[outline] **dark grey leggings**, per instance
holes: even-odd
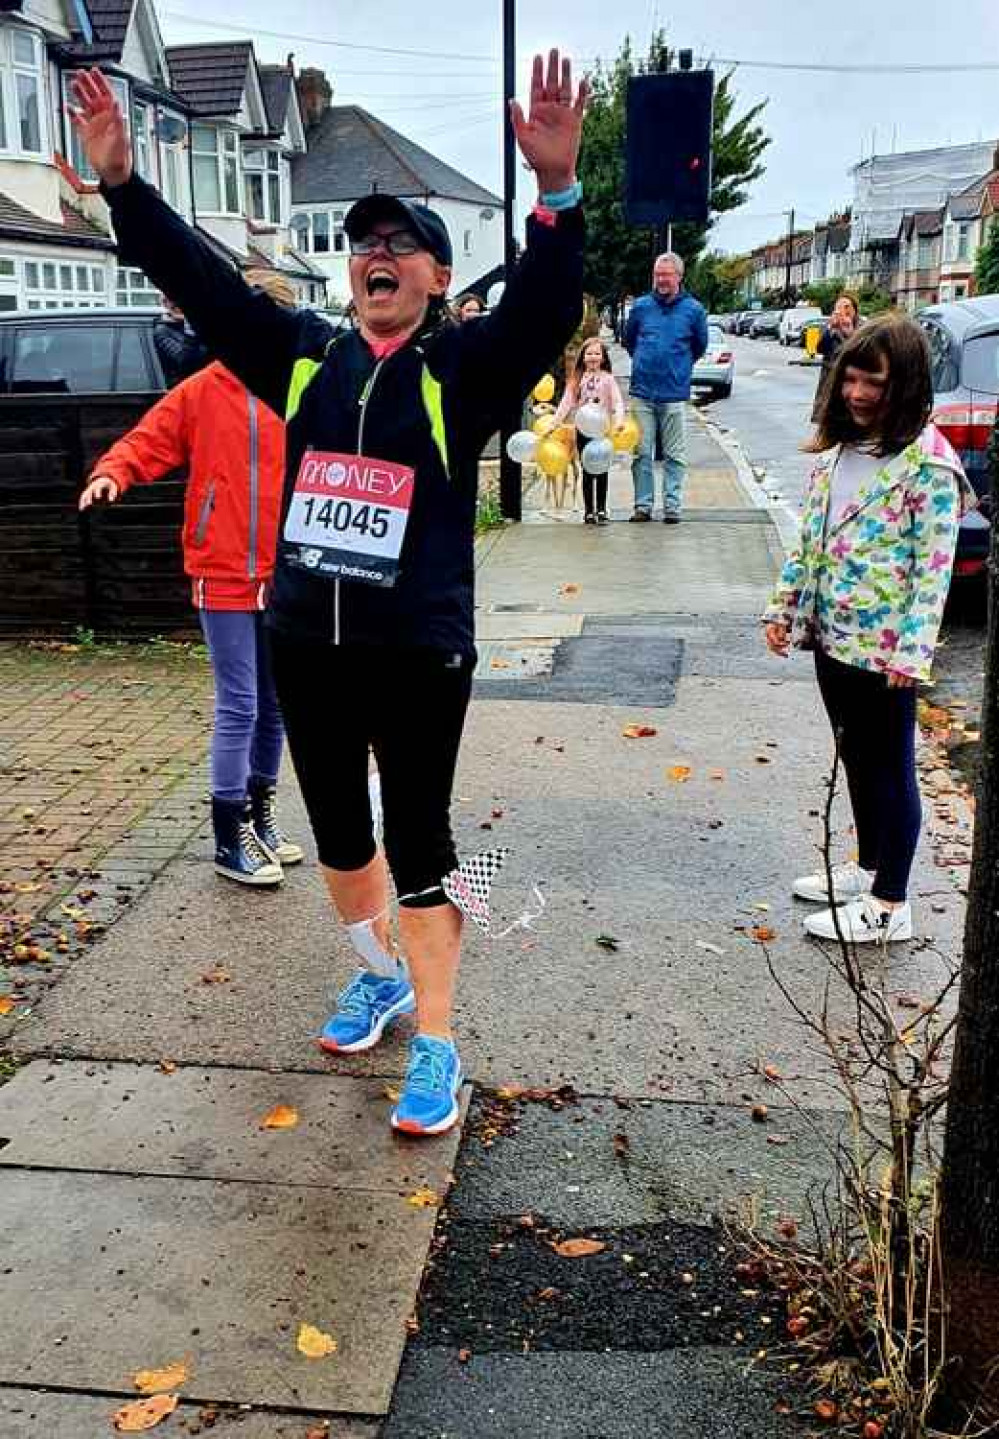
[[[858,838],[860,866],[875,873],[872,891],[877,898],[894,903],[905,899],[921,826],[921,804],[915,763],[916,687],[890,688],[884,674],[841,663],[816,648],[815,663],[820,692],[833,729],[841,735],[840,757],[846,776]]]

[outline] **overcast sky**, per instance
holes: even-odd
[[[938,0],[885,0],[858,6],[803,0],[590,0],[570,8],[563,0],[532,0],[519,6],[517,49],[522,94],[534,49],[556,43],[587,64],[615,56],[626,33],[642,49],[656,23],[665,27],[670,42],[704,56],[743,60],[734,81],[741,108],[766,98],[765,124],[772,137],[765,176],[756,183],[744,209],[718,222],[711,244],[724,250],[742,250],[782,232],[791,205],[806,227],[851,201],[850,167],[876,144],[878,153],[999,137],[999,72],[895,75],[815,74],[756,68],[747,62],[843,64],[897,63],[999,64],[999,3],[995,0],[965,0],[947,12]],[[178,16],[196,14],[196,0],[157,0],[167,44],[251,36],[261,60],[274,63],[294,50],[297,66],[316,65],[327,71],[339,103],[359,103],[489,188],[500,189],[502,171],[499,102],[500,98],[501,0],[437,0],[417,7],[412,0],[358,0],[341,6],[326,1],[214,0],[211,26]],[[530,181],[525,175],[520,197],[530,204]]]

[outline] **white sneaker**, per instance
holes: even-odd
[[[906,902],[893,908],[887,908],[869,894],[865,894],[837,907],[840,930],[845,940],[854,943],[886,943],[910,940],[913,935],[911,903]],[[811,935],[825,939],[837,939],[833,911],[829,909],[810,916],[804,922],[804,928]]]
[[[824,904],[845,902],[870,892],[872,881],[872,875],[853,861],[832,868],[833,891],[831,896],[825,870],[799,878],[793,883],[792,892],[796,898]]]

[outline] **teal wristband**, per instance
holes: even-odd
[[[544,208],[555,211],[572,208],[579,204],[582,198],[582,184],[577,180],[573,185],[559,192],[542,193],[539,197],[539,202]]]

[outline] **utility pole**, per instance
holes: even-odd
[[[790,305],[791,295],[791,277],[793,254],[793,244],[795,221],[795,211],[793,206],[788,213],[789,220],[786,244],[785,279],[785,299]]]
[[[510,105],[516,91],[516,67],[515,0],[503,0],[503,115],[504,159],[504,276],[508,283],[516,260],[515,213],[517,170],[516,141],[510,117]],[[505,447],[509,436],[521,428],[522,413],[519,409],[505,417],[500,436],[500,509],[504,518],[517,521],[522,518],[522,468],[508,457]]]

